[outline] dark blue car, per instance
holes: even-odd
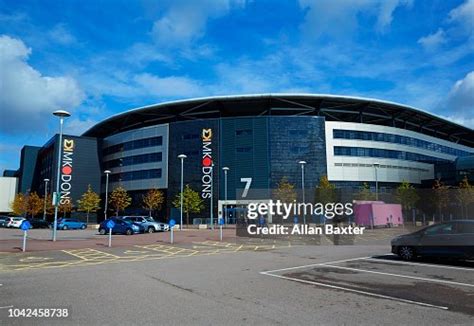
[[[114,218],[107,219],[100,223],[99,228],[99,233],[102,235],[109,233],[109,228],[107,227],[107,223],[110,219],[111,220],[115,223],[115,225],[112,229],[112,233],[115,234],[120,234],[131,235],[135,233],[139,233],[142,231],[139,226],[133,223],[119,219],[118,219],[114,217]]]

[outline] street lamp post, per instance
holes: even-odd
[[[302,160],[297,163],[301,165],[302,191],[302,199],[304,205],[305,203],[305,166],[307,162]],[[303,214],[303,224],[306,224],[306,212],[304,209]],[[306,207],[305,205],[304,207]]]
[[[377,162],[376,162],[374,163],[373,164],[374,168],[375,180],[375,189],[376,201],[378,201],[378,171],[378,167],[381,165]]]
[[[108,192],[109,180],[109,176],[111,173],[111,171],[109,170],[105,170],[104,173],[106,176],[105,192],[105,196],[104,213],[104,220],[107,220],[108,204]]]
[[[180,200],[180,230],[183,230],[183,203],[184,179],[183,174],[184,176],[184,159],[188,158],[187,157],[185,154],[182,154],[178,155],[178,157],[181,161],[181,182],[180,189],[181,187]]]
[[[59,117],[60,121],[60,129],[58,147],[57,175],[56,176],[56,190],[54,203],[55,205],[54,219],[53,230],[53,242],[57,241],[56,240],[57,230],[57,222],[59,205],[60,197],[59,192],[60,194],[60,182],[61,166],[62,144],[63,129],[64,119],[71,116],[71,114],[64,110],[58,110],[53,112],[53,116]]]
[[[223,167],[222,169],[224,172],[224,188],[225,196],[224,215],[224,219],[226,225],[228,223],[227,218],[227,182],[227,176],[229,169],[230,171],[229,167]]]
[[[43,220],[46,220],[46,210],[47,204],[48,188],[48,183],[50,180],[46,178],[44,180],[45,185],[44,196],[44,207],[43,216]]]

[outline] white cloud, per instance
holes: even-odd
[[[147,95],[157,98],[190,97],[200,95],[204,93],[199,84],[195,81],[186,77],[177,76],[161,77],[147,73],[143,73],[135,76],[133,79],[137,84]]]
[[[445,31],[443,29],[439,28],[436,32],[428,35],[419,39],[418,42],[420,44],[427,50],[433,50],[437,48],[441,45],[447,42]]]
[[[99,122],[98,120],[94,120],[89,118],[85,120],[77,119],[68,119],[64,127],[64,133],[70,135],[80,135]]]
[[[232,7],[240,7],[244,5],[245,1],[221,0],[202,0],[200,1],[173,1],[165,14],[159,19],[154,22],[152,30],[152,35],[156,43],[165,47],[187,47],[194,41],[202,37],[205,33],[206,27],[208,20],[220,17],[225,15],[230,11]]]
[[[464,26],[466,30],[469,34],[472,34],[474,30],[474,0],[467,0],[462,4],[449,12],[449,21],[456,22]]]
[[[396,9],[400,6],[404,6],[411,7],[413,1],[409,0],[385,0],[380,2],[380,6],[378,10],[377,21],[377,31],[384,31],[391,23],[393,19],[393,14]]]
[[[49,31],[49,35],[52,40],[57,43],[64,45],[68,45],[72,44],[76,42],[76,38],[71,34],[64,24],[56,24],[53,29]]]
[[[383,32],[391,23],[393,19],[393,12],[399,7],[403,6],[410,7],[412,2],[411,0],[379,0],[375,1],[371,0],[335,1],[333,0],[299,0],[300,7],[307,10],[304,22],[301,27],[302,31],[308,36],[313,37],[318,37],[322,35],[338,36],[340,37],[349,36],[358,28],[358,15],[365,15],[376,16],[377,20],[376,25],[377,32]]]
[[[27,129],[31,131],[44,129],[46,119],[50,119],[50,113],[59,108],[71,110],[78,106],[84,100],[84,94],[77,83],[73,78],[66,76],[52,77],[43,75],[27,63],[31,50],[21,40],[2,35],[0,39],[0,69],[1,91],[0,106],[2,111],[0,125],[2,133],[19,133]]]
[[[474,71],[470,71],[463,79],[456,81],[449,94],[445,109],[445,112],[449,112],[450,118],[474,128]]]

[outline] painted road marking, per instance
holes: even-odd
[[[330,264],[341,263],[345,262],[361,260],[366,259],[371,257],[359,257],[357,258],[345,259],[343,260],[331,261],[323,263],[317,263],[292,267],[285,268],[267,271],[264,272],[267,273],[272,273],[276,272],[292,270],[296,269],[300,269],[310,267],[312,267],[325,264]]]
[[[96,260],[103,259],[116,259],[121,257],[109,253],[89,248],[85,248],[87,249],[67,250],[61,250],[64,252],[71,255],[86,261]]]
[[[282,279],[294,281],[324,287],[356,293],[383,299],[386,299],[400,302],[409,304],[413,304],[427,307],[440,309],[444,310],[448,310],[448,307],[443,306],[439,306],[421,302],[400,298],[378,294],[349,288],[318,282],[310,281],[302,279],[295,278],[279,275],[272,274],[268,272],[260,272],[260,274],[274,277]]]
[[[37,261],[41,261],[50,260],[53,258],[43,257],[28,257],[26,258],[25,258],[18,260],[22,262]]]
[[[448,284],[469,287],[474,287],[474,284],[463,283],[439,279],[419,277],[390,273],[374,271],[355,268],[339,266],[325,263],[324,263],[319,265],[319,266],[324,268],[325,266],[328,267],[340,269],[345,270],[355,271],[369,273],[396,277],[403,278],[419,280],[431,282]]]
[[[12,308],[13,306],[14,305],[11,305],[7,306],[1,306],[0,309]]]
[[[439,264],[434,264],[422,263],[403,261],[386,260],[382,258],[370,257],[371,258],[367,258],[364,260],[375,261],[390,264],[400,264],[418,266],[425,266],[430,267],[441,268],[459,270],[474,272],[474,268],[470,268],[451,266]]]

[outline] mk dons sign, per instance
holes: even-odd
[[[61,166],[60,189],[60,195],[59,204],[63,204],[62,205],[71,203],[71,184],[73,172],[74,149],[75,144],[73,139],[64,139],[62,146]]]
[[[213,176],[212,169],[213,171],[212,142],[212,129],[203,129],[202,132],[202,187],[201,196],[204,200],[212,197],[212,180]]]

